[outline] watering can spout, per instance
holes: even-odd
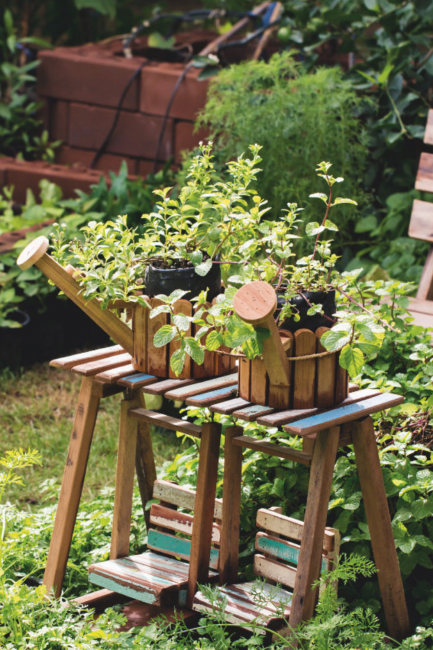
[[[49,245],[49,240],[43,235],[34,240],[22,251],[17,260],[18,266],[24,270],[34,265],[38,268],[69,298],[79,307],[118,344],[128,353],[133,354],[133,334],[129,327],[111,311],[102,309],[98,300],[94,298],[87,301],[83,298],[80,285],[72,276],[70,272],[57,263],[47,252]]]

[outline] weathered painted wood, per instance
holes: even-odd
[[[195,504],[196,492],[185,487],[163,480],[157,479],[154,484],[153,495],[153,499],[159,499],[164,502],[192,511],[195,509]],[[215,499],[214,512],[214,518],[221,520],[222,518],[222,499]]]
[[[151,604],[156,603],[158,598],[152,589],[139,588],[131,585],[128,580],[117,579],[111,576],[99,574],[95,572],[93,572],[89,574],[89,581],[94,584],[105,589],[115,591],[124,595],[132,599]]]
[[[373,413],[381,411],[401,404],[405,399],[401,396],[389,393],[384,393],[374,397],[370,398],[360,402],[356,402],[345,406],[341,406],[326,412],[301,420],[291,423],[285,426],[285,430],[300,435],[307,435],[311,433],[318,432],[344,423],[348,421],[359,419]]]
[[[426,128],[424,136],[424,143],[429,144],[433,144],[433,110],[429,108],[428,114]]]
[[[111,384],[116,382],[125,376],[131,375],[134,371],[132,364],[127,364],[117,368],[113,368],[97,374],[95,377],[96,380]]]
[[[122,366],[131,362],[131,355],[128,353],[124,353],[116,355],[110,357],[88,362],[74,366],[72,372],[86,376],[92,376],[106,371],[110,369]]]
[[[265,533],[257,532],[255,546],[256,550],[266,555],[269,555],[277,560],[288,562],[292,564],[297,565],[299,561],[300,546],[282,539],[271,536]],[[322,557],[321,570],[323,571],[327,570],[329,566],[329,561]]]
[[[257,526],[277,535],[281,535],[301,542],[303,537],[304,529],[304,523],[300,521],[283,515],[269,509],[259,509],[257,513]],[[323,540],[323,552],[329,554],[335,550],[335,533],[333,529],[326,528]]]
[[[182,420],[156,412],[142,408],[133,408],[129,410],[129,417],[152,424],[156,424],[167,429],[184,433],[197,437],[200,437],[201,433],[201,427],[185,420]]]
[[[415,199],[413,205],[408,234],[412,238],[433,243],[433,205],[432,203]]]
[[[138,373],[120,378],[117,383],[128,388],[136,389],[141,388],[147,385],[158,381],[158,377],[144,373]]]
[[[229,398],[233,393],[234,385],[229,385],[229,386],[197,395],[186,399],[186,404],[188,405],[204,407],[210,406],[222,400]]]
[[[262,581],[257,580],[249,582],[219,587],[220,594],[226,594],[235,598],[249,605],[253,609],[261,611],[264,615],[268,614],[274,614],[281,611],[281,604],[287,605],[286,613],[290,612],[289,606],[292,596],[291,592],[286,589],[279,588],[274,585]]]
[[[254,571],[255,575],[274,581],[277,583],[293,589],[295,584],[297,569],[289,565],[284,565],[276,561],[256,553],[254,556]]]
[[[420,158],[418,170],[415,183],[415,189],[420,191],[429,192],[433,192],[433,154],[422,152]]]
[[[148,386],[146,386],[143,392],[150,394],[157,395],[164,395],[168,391],[183,386],[187,386],[196,382],[191,378],[188,379],[169,379],[152,383]]]
[[[194,516],[174,510],[158,504],[152,504],[150,514],[150,523],[156,526],[172,530],[186,534],[190,536],[192,535]],[[219,545],[221,541],[221,527],[214,522],[212,530],[212,542]]]
[[[182,401],[189,397],[227,386],[232,386],[236,385],[238,381],[238,377],[237,373],[232,373],[222,377],[217,377],[210,380],[199,382],[173,390],[168,391],[165,395],[166,398],[175,401]]]
[[[244,408],[250,405],[250,402],[248,402],[242,398],[235,398],[225,401],[219,402],[210,407],[210,409],[212,412],[224,414],[230,414],[239,409]]]
[[[431,244],[421,276],[416,296],[420,301],[429,301],[433,300],[433,247]],[[415,311],[419,311],[419,310],[415,308]],[[413,307],[410,307],[411,312]]]
[[[254,404],[244,408],[240,409],[233,412],[233,417],[243,420],[250,421],[255,421],[259,416],[270,413],[274,411],[274,409],[268,406],[263,406],[259,404]]]
[[[191,552],[191,541],[177,537],[151,529],[148,536],[148,548],[161,553],[165,553],[177,558],[189,561]],[[214,569],[218,569],[218,560],[219,552],[215,549],[211,547],[209,566]]]
[[[282,444],[278,444],[260,440],[254,438],[249,436],[240,436],[233,439],[233,444],[236,446],[248,448],[268,455],[275,456],[296,462],[306,465],[311,465],[311,455],[305,453],[291,448]]]
[[[123,348],[119,345],[115,345],[96,350],[72,355],[56,359],[50,361],[50,366],[65,369],[70,369],[77,365],[88,362],[110,357],[115,355],[124,353]]]

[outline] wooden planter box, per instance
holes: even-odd
[[[239,387],[240,397],[252,403],[268,406],[279,409],[293,409],[326,408],[339,404],[348,396],[348,372],[339,366],[338,360],[339,352],[297,361],[291,359],[290,364],[291,381],[289,387],[271,385],[263,360],[258,358],[251,361],[245,358],[239,359]],[[286,339],[287,356],[291,357],[313,355],[326,352],[320,342],[320,337],[328,328],[321,327],[315,332],[305,329],[298,330],[294,335],[289,332],[281,331],[280,335]]]

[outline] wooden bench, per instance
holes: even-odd
[[[414,200],[408,233],[410,237],[430,243],[430,247],[421,277],[416,297],[411,299],[409,308],[416,325],[427,327],[433,327],[433,203],[416,199]],[[422,152],[414,189],[424,192],[433,193],[433,153]],[[425,144],[433,145],[433,110],[429,110],[424,139]]]
[[[214,612],[216,608],[224,611],[226,621],[236,625],[255,624],[261,626],[255,630],[263,635],[266,631],[264,627],[274,631],[285,626],[284,618],[290,616],[291,603],[304,527],[303,522],[285,516],[270,509],[260,509],[257,514],[257,526],[266,532],[257,532],[255,544],[256,552],[254,559],[254,572],[257,577],[266,578],[266,582],[256,580],[250,582],[220,586],[215,590],[216,600],[211,602],[203,592],[197,591],[193,601],[193,610],[208,614]],[[340,546],[340,532],[331,528],[326,528],[323,540],[321,571],[331,571],[335,568]]]
[[[150,512],[150,521],[151,527],[148,532],[147,551],[141,554],[118,558],[91,565],[89,569],[89,580],[98,586],[146,603],[167,606],[186,606],[192,531],[194,516],[176,509],[194,511],[196,496],[194,491],[163,480],[157,480],[154,485],[153,497],[160,500],[160,504],[152,504]],[[215,505],[208,579],[211,583],[218,578],[219,549],[221,533],[220,523],[222,516],[222,500],[216,498]]]

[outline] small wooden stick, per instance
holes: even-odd
[[[131,355],[133,354],[133,335],[128,326],[124,323],[113,313],[108,310],[102,310],[98,300],[92,299],[87,301],[82,297],[80,285],[68,272],[46,253],[50,244],[46,237],[40,236],[31,242],[21,253],[17,260],[18,266],[24,270],[34,265],[38,268],[69,298],[79,307],[99,326]]]
[[[273,288],[265,282],[255,281],[241,287],[234,296],[233,305],[236,313],[241,319],[250,324],[255,328],[261,327],[269,330],[271,336],[264,340],[263,357],[271,384],[288,387],[290,383],[290,370],[285,351],[273,315],[277,306],[277,295]]]
[[[254,60],[259,60],[276,26],[272,26],[263,33],[252,58]],[[278,20],[282,14],[283,8],[282,3],[276,2],[270,18],[270,22],[271,24]]]

